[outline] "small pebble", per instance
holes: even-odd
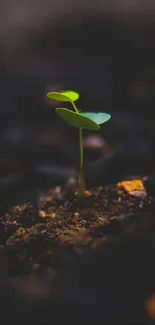
[[[114,216],[109,219],[112,221],[116,221],[114,220],[118,221],[118,218],[115,216]]]
[[[75,212],[74,215],[74,217],[79,217],[79,213],[77,212]]]
[[[45,228],[44,230],[41,231],[41,234],[45,234],[46,232]]]
[[[83,194],[84,197],[88,197],[92,195],[92,193],[86,190],[85,190]],[[77,191],[73,194],[77,197],[79,196],[79,191]]]
[[[86,220],[83,219],[81,222],[81,224],[86,224]]]
[[[53,219],[56,217],[56,213],[52,213],[50,217]]]
[[[39,210],[38,214],[40,218],[45,218],[46,217],[46,213],[42,210]]]
[[[84,190],[84,196],[86,197],[90,197],[92,195],[91,192],[90,192],[86,190],[85,192]]]
[[[14,223],[12,224],[17,225],[18,224],[16,220],[12,222]]]
[[[142,208],[144,204],[143,200],[141,200],[139,204],[139,208]]]
[[[55,193],[58,194],[62,193],[61,192],[61,187],[59,186],[58,185],[55,189]]]

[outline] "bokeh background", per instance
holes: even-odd
[[[12,195],[11,187],[16,190],[28,187],[42,186],[41,179],[48,178],[50,184],[54,180],[58,182],[70,175],[74,175],[74,170],[78,165],[78,135],[77,130],[65,124],[54,112],[56,104],[46,99],[46,92],[55,90],[74,89],[81,94],[78,107],[84,110],[97,111],[104,111],[112,114],[112,120],[102,126],[100,132],[92,135],[100,137],[104,147],[106,143],[112,150],[119,151],[126,157],[125,173],[130,174],[149,174],[154,171],[155,159],[154,155],[155,127],[154,111],[155,107],[155,2],[151,0],[88,0],[1,0],[0,5],[0,145],[0,176],[1,198],[5,188]]]

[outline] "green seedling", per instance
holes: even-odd
[[[79,195],[82,197],[85,189],[84,185],[83,168],[83,146],[82,131],[83,129],[92,130],[99,130],[100,128],[100,124],[102,124],[108,121],[111,117],[111,115],[106,113],[88,112],[81,112],[77,107],[75,104],[75,100],[79,99],[79,95],[77,92],[70,90],[66,91],[58,92],[49,92],[47,95],[48,98],[52,100],[64,102],[70,102],[73,107],[74,111],[66,108],[56,108],[56,113],[67,123],[75,127],[79,128],[79,132],[80,154],[80,161],[79,182]]]

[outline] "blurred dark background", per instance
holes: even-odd
[[[74,89],[81,94],[77,107],[84,110],[104,111],[112,114],[112,118],[107,124],[103,125],[98,133],[85,133],[85,135],[99,136],[112,150],[119,151],[126,157],[125,174],[149,174],[154,170],[155,160],[154,154],[155,126],[154,111],[155,105],[155,2],[150,0],[125,0],[119,1],[105,0],[56,0],[1,0],[0,5],[0,132],[0,144],[1,148],[0,161],[0,182],[1,192],[12,184],[17,189],[26,186],[31,187],[42,186],[40,182],[44,179],[44,174],[48,175],[49,185],[53,181],[57,183],[66,177],[74,175],[74,170],[78,165],[78,135],[77,130],[67,125],[56,116],[54,109],[57,104],[46,99],[46,92],[68,89]]]

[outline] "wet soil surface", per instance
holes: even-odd
[[[140,181],[123,182],[113,185],[93,188],[85,191],[84,197],[80,199],[76,190],[65,193],[60,187],[53,188],[36,203],[28,202],[11,208],[0,216],[0,254],[1,276],[3,284],[3,290],[1,289],[3,299],[2,308],[8,306],[10,312],[7,316],[3,311],[1,318],[1,323],[46,323],[58,323],[62,324],[71,323],[77,324],[104,323],[153,323],[155,318],[154,296],[155,288],[154,274],[155,268],[154,262],[155,252],[155,225],[153,216],[154,202],[152,198],[148,197],[142,182]]]

